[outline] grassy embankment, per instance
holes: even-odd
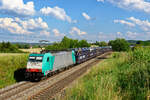
[[[42,48],[34,48],[30,49],[18,49],[24,52],[33,53],[40,53],[41,49]],[[43,47],[42,49],[44,49]]]
[[[149,89],[150,87],[150,48],[140,48],[133,51],[134,52],[122,53],[114,53],[110,58],[103,61],[96,66],[92,68],[88,74],[78,80],[76,84],[71,88],[67,90],[66,94],[67,94],[64,99],[67,100],[145,100],[148,95],[149,97],[150,93]]]
[[[28,57],[28,54],[20,53],[22,54],[16,53],[17,54],[13,53],[0,53],[0,88],[2,88],[11,84],[15,83],[16,81],[14,77],[14,74],[17,69],[24,68],[26,65]]]

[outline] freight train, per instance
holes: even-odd
[[[67,51],[52,52],[48,51],[43,51],[39,54],[30,54],[28,59],[26,71],[25,75],[26,79],[33,80],[38,80],[38,81],[43,77],[49,76],[61,70],[63,70],[71,66],[82,63],[90,59],[100,55],[111,50],[111,47],[99,47],[95,48],[82,48],[74,49]]]

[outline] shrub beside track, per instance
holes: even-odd
[[[9,85],[13,84],[17,81],[21,81],[22,80],[22,76],[17,77],[19,76],[16,75],[20,73],[23,72],[27,62],[28,56],[28,54],[26,54],[20,53],[22,54],[16,53],[17,54],[13,53],[15,54],[11,53],[6,53],[8,54],[1,53],[0,56],[0,88],[2,88]]]

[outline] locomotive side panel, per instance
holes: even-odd
[[[58,70],[65,67],[72,65],[75,63],[74,59],[73,55],[74,56],[71,50],[70,52],[66,52],[54,53],[53,54],[55,57],[53,69],[53,71]]]

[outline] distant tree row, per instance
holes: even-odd
[[[76,48],[89,47],[91,46],[90,42],[89,44],[86,40],[83,40],[71,39],[65,36],[62,40],[61,42],[55,42],[54,44],[46,46],[45,49],[48,50],[53,50],[51,51],[58,50],[66,50],[72,48]],[[108,43],[103,41],[101,42],[96,41],[96,43],[92,43],[92,45],[97,45],[97,46],[101,47],[106,46],[112,46],[112,49],[115,51],[128,51],[130,49],[129,45],[130,47],[130,43],[124,39],[121,39],[119,38],[115,40],[110,40]],[[0,44],[0,52],[2,53],[6,53],[10,52],[12,53],[23,52],[18,49],[29,49],[30,47],[30,45],[28,44],[12,44],[9,42],[3,42],[1,43]],[[149,41],[145,42],[141,41],[139,41],[135,44],[142,45],[140,44],[145,45],[150,45]],[[35,49],[36,48],[40,47],[40,45],[34,45]]]
[[[127,41],[131,44],[129,45],[133,45],[146,46],[150,46],[150,40],[145,41],[139,40],[129,40]]]
[[[90,47],[90,44],[85,40],[79,40],[81,41],[77,40],[71,39],[65,36],[60,43],[55,42],[53,45],[50,45],[45,48],[47,50],[65,50],[71,48],[75,48],[86,47]]]
[[[146,46],[150,46],[150,41],[137,41],[136,43],[137,45]]]
[[[30,44],[22,44],[16,43],[18,44],[14,44],[20,49],[30,49],[30,47],[35,48],[40,48],[45,46],[40,45],[40,42],[39,44],[35,44],[33,45],[29,43]]]
[[[30,45],[28,44],[14,44],[20,49],[29,49],[30,47]]]
[[[104,41],[98,42],[97,40],[96,43],[93,44],[96,45],[100,47],[107,46],[108,46],[108,43]]]
[[[77,40],[71,39],[65,36],[60,43],[55,42],[53,45],[50,45],[45,48],[47,50],[65,50],[71,48],[79,48],[86,47],[90,47],[90,44],[85,40],[79,40],[81,41]],[[107,46],[112,46],[113,51],[128,51],[130,49],[130,45],[129,45],[128,41],[124,40],[126,39],[117,38],[116,40],[110,40],[108,43],[103,41],[101,42],[96,41],[96,43],[92,43],[92,45],[96,45],[100,47]]]
[[[21,52],[23,51],[19,50],[17,46],[10,43],[11,42],[5,42],[7,43],[3,42],[1,43],[0,44],[0,53],[16,53]]]

